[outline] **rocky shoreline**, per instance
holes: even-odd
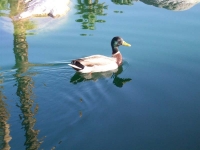
[[[154,7],[164,8],[169,10],[178,11],[182,11],[187,10],[191,8],[196,5],[196,4],[200,2],[200,0],[139,0],[146,4],[156,6]]]

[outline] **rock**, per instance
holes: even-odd
[[[146,4],[153,5],[157,7],[168,9],[168,10],[181,11],[189,9],[195,5],[200,2],[200,0],[139,0],[145,3]]]
[[[56,17],[60,17],[66,14],[70,9],[68,6],[68,5],[70,2],[70,0],[25,0],[25,2],[27,5],[27,9],[25,11],[18,15],[14,18],[15,20],[27,18],[33,16],[50,16],[54,18]]]

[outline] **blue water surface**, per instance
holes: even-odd
[[[189,9],[180,11],[176,11],[145,4],[143,1],[133,1],[131,5],[117,4],[111,1],[99,1],[98,5],[103,3],[103,8],[97,5],[90,7],[82,2],[81,8],[97,8],[103,12],[101,16],[96,12],[95,19],[91,20],[84,16],[93,15],[85,10],[80,13],[78,1],[73,0],[70,4],[70,10],[66,16],[57,19],[58,25],[50,24],[44,28],[39,25],[35,29],[27,30],[26,41],[28,47],[25,54],[28,58],[27,64],[20,65],[15,49],[14,36],[14,25],[9,17],[0,17],[0,34],[1,38],[0,47],[0,80],[1,114],[7,114],[3,123],[9,126],[8,129],[4,126],[0,127],[4,134],[0,135],[2,149],[6,144],[13,149],[32,149],[107,150],[115,149],[120,150],[196,150],[200,149],[200,79],[200,21],[199,17],[200,11],[200,4],[197,4]],[[132,45],[131,47],[119,47],[123,57],[123,64],[119,69],[117,74],[110,72],[103,74],[81,75],[67,65],[72,59],[97,54],[111,56],[110,40],[115,36],[121,36],[124,40]],[[90,24],[91,28],[86,29],[85,22],[94,21]],[[10,140],[6,141],[1,138],[8,134]]]

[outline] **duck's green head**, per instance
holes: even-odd
[[[130,48],[131,45],[123,40],[121,37],[118,36],[114,37],[111,41],[111,45],[113,52],[112,51],[113,54],[117,52],[118,52],[118,47],[122,45],[125,46],[129,46]]]

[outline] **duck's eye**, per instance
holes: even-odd
[[[117,45],[122,45],[122,41],[120,40],[119,39],[117,43],[119,44]]]
[[[118,41],[115,41],[114,44],[116,47],[118,45]]]

